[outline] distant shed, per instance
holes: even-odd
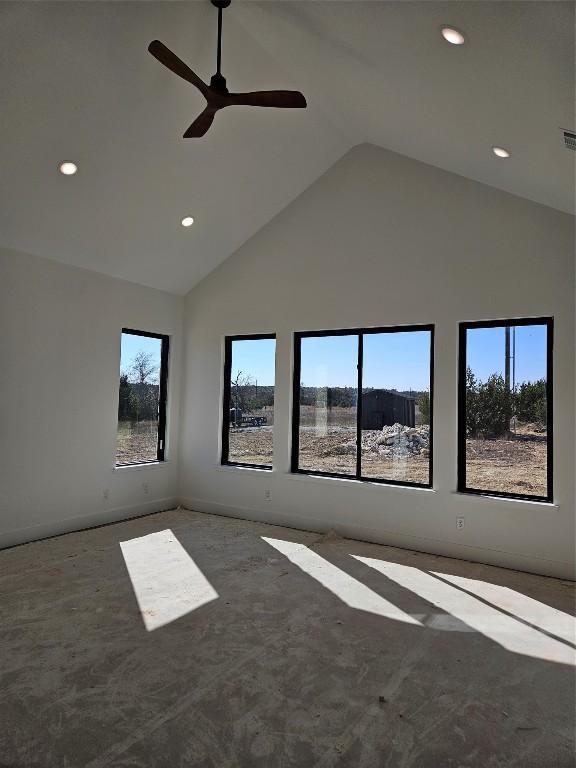
[[[415,427],[415,398],[407,396],[394,392],[379,389],[365,392],[362,399],[362,429],[379,430],[384,426],[388,426],[398,423],[404,426]]]

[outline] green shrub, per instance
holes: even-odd
[[[519,421],[524,422],[536,423],[545,426],[547,421],[546,384],[546,379],[541,379],[534,382],[526,382],[520,385],[515,397],[515,412]]]
[[[504,378],[498,374],[492,374],[486,381],[477,385],[477,430],[483,437],[500,437],[509,433],[512,410],[512,399],[510,391],[506,386]]]
[[[506,385],[504,378],[499,374],[493,374],[484,382],[478,381],[469,367],[466,371],[466,437],[501,437],[509,434],[510,420],[513,415],[521,422],[533,422],[546,425],[546,381],[542,379],[534,382],[523,382],[515,394],[511,392]]]
[[[478,383],[471,369],[467,366],[466,373],[466,398],[465,407],[466,419],[466,437],[477,437],[479,429],[479,422],[478,409],[479,405],[478,398]]]
[[[423,424],[430,424],[430,397],[428,392],[423,392],[418,399],[418,406]]]

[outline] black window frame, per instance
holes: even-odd
[[[229,459],[229,437],[230,415],[231,391],[232,351],[233,341],[255,341],[273,339],[276,343],[276,333],[264,333],[262,334],[245,334],[225,336],[224,343],[224,374],[222,404],[222,416],[221,449],[220,461],[222,466],[229,466],[269,471],[273,470],[273,464],[258,464],[235,461]],[[274,358],[276,362],[276,345],[275,345]],[[276,382],[274,379],[274,399]]]
[[[517,318],[466,322],[460,322],[459,327],[458,394],[458,413],[457,440],[458,444],[457,467],[457,489],[459,493],[536,502],[553,503],[553,450],[554,440],[553,417],[553,365],[554,343],[554,317],[542,317],[526,318]],[[547,471],[546,482],[547,492],[545,496],[473,488],[466,485],[466,387],[467,349],[467,331],[480,328],[498,328],[526,326],[543,324],[547,329],[546,342],[547,346],[546,355],[547,366],[546,377],[547,435]]]
[[[304,331],[294,332],[293,346],[292,429],[291,462],[291,473],[297,474],[344,479],[386,485],[412,488],[429,489],[433,488],[434,381],[435,324],[411,324],[368,328]],[[430,405],[428,483],[422,483],[365,476],[361,475],[362,399],[363,350],[363,336],[386,333],[415,332],[413,331],[430,331]],[[302,469],[298,467],[299,450],[301,359],[301,342],[303,338],[341,336],[350,335],[358,337],[357,384],[358,393],[356,431],[356,470],[354,474],[334,473],[311,469]]]
[[[166,461],[166,435],[167,413],[168,375],[170,338],[168,335],[122,327],[121,334],[131,335],[157,339],[161,341],[160,371],[159,382],[158,426],[156,459],[145,461],[125,463],[119,464],[115,463],[116,468],[147,465]]]

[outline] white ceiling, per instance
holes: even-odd
[[[0,101],[2,105],[0,155],[0,245],[47,257],[183,295],[291,201],[353,145],[370,142],[569,213],[574,211],[574,154],[563,148],[560,127],[574,127],[574,3],[561,2],[299,2],[254,2],[235,0],[224,16],[223,68],[230,90],[301,89],[309,99],[307,110],[273,110],[233,107],[219,114],[205,138],[182,140],[181,135],[205,103],[196,90],[160,65],[146,50],[151,39],[161,39],[207,81],[214,70],[216,11],[207,0],[200,2],[0,2]],[[449,46],[438,33],[445,22],[463,29],[469,38],[466,46]],[[64,177],[56,170],[64,159],[80,165],[76,177]],[[497,160],[489,149],[496,144],[511,148],[510,160]],[[181,217],[190,214],[197,220],[189,230],[180,226]]]

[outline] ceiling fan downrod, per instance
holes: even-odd
[[[231,0],[211,0],[212,5],[218,9],[218,29],[217,52],[217,71],[212,77],[210,83],[211,87],[220,92],[224,93],[228,93],[225,77],[221,75],[221,52],[222,30],[222,11],[230,5]]]

